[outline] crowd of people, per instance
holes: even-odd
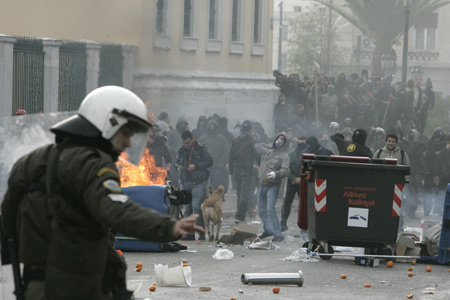
[[[227,118],[217,115],[199,117],[196,128],[192,130],[185,118],[180,117],[173,128],[168,113],[161,112],[154,124],[150,124],[143,101],[130,91],[119,87],[102,87],[91,92],[83,101],[77,114],[53,126],[51,130],[55,135],[55,143],[41,147],[18,160],[11,171],[7,192],[1,206],[1,237],[18,242],[16,261],[24,264],[24,289],[20,291],[28,299],[111,299],[126,295],[125,261],[114,249],[114,231],[148,241],[169,242],[181,238],[187,240],[205,239],[204,223],[202,219],[201,204],[207,197],[207,185],[217,189],[220,184],[227,191],[231,185],[236,190],[237,200],[236,222],[254,218],[256,209],[263,223],[262,239],[273,236],[275,242],[283,241],[293,200],[300,191],[300,170],[302,154],[366,156],[376,158],[396,158],[399,165],[409,165],[411,171],[402,208],[404,216],[417,218],[417,208],[422,201],[425,215],[442,214],[445,190],[450,178],[450,136],[437,127],[429,139],[424,134],[428,110],[434,107],[434,93],[429,79],[423,91],[418,81],[408,81],[404,90],[400,83],[392,85],[388,78],[369,80],[365,70],[360,77],[351,75],[349,81],[342,73],[335,84],[332,78],[321,76],[315,89],[313,82],[305,76],[303,84],[296,75],[287,76],[277,73],[277,84],[281,89],[280,102],[275,105],[275,133],[273,138],[268,137],[263,126],[256,119],[237,122],[230,133]],[[135,204],[122,192],[116,162],[121,152],[130,147],[131,159],[138,163],[146,140],[157,166],[168,169],[168,179],[192,193],[192,200],[185,204],[184,219],[175,220]],[[275,209],[276,201],[281,198],[283,202],[280,220]],[[312,122],[317,105],[320,122]],[[316,89],[319,102],[314,106],[315,93]],[[304,240],[308,241],[307,232],[301,231]],[[141,142],[131,142],[132,135]]]
[[[231,186],[236,189],[237,199],[236,222],[242,222],[255,217],[255,207],[264,224],[264,231],[260,238],[273,236],[276,241],[284,239],[281,233],[286,230],[292,203],[299,190],[301,153],[312,153],[326,155],[334,154],[362,156],[378,158],[397,158],[398,164],[411,166],[410,183],[406,185],[404,196],[403,215],[412,218],[419,218],[416,214],[419,204],[423,203],[424,215],[442,214],[445,186],[450,180],[450,140],[442,128],[436,128],[429,139],[423,134],[426,127],[428,111],[435,106],[435,98],[430,78],[423,85],[420,79],[408,80],[405,87],[401,82],[392,82],[392,77],[370,79],[367,70],[362,70],[360,77],[355,72],[348,77],[342,73],[337,78],[317,75],[317,88],[311,77],[305,76],[302,81],[297,74],[285,75],[275,71],[276,84],[280,89],[280,97],[274,107],[274,137],[269,139],[263,126],[256,120],[238,121],[230,132],[227,118],[217,115],[199,117],[196,128],[191,131],[186,118],[180,117],[172,129],[167,112],[162,112],[155,123],[155,132],[166,140],[168,151],[177,161],[170,168],[169,177],[175,183],[180,182],[182,187],[190,186],[182,182],[188,171],[188,164],[180,162],[180,151],[184,146],[183,132],[190,131],[194,142],[204,146],[213,164],[206,168],[207,179],[202,181],[197,203],[197,212],[206,194],[206,185],[215,188],[222,184],[227,192]],[[280,219],[276,214],[274,205],[278,198],[284,200]],[[351,153],[347,151],[348,144],[354,144],[356,150]],[[196,237],[191,235],[187,239],[192,240]],[[200,217],[198,225],[203,225]]]
[[[285,75],[275,71],[276,83],[280,88],[281,93],[274,109],[275,132],[285,131],[290,127],[298,137],[306,132],[317,134],[316,130],[327,126],[330,122],[334,121],[340,124],[350,123],[356,128],[386,127],[393,126],[400,127],[403,133],[408,133],[411,128],[415,128],[422,135],[426,127],[428,112],[435,106],[435,97],[431,80],[427,79],[424,86],[422,79],[410,79],[404,84],[400,82],[393,82],[393,77],[389,76],[385,78],[369,78],[368,70],[363,69],[360,76],[354,72],[348,77],[342,72],[336,80],[329,76],[317,75],[317,86],[313,78],[306,76],[301,81],[298,74]],[[319,118],[316,117],[316,110]]]

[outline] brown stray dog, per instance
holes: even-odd
[[[219,234],[221,226],[222,220],[222,197],[224,193],[224,187],[221,185],[219,185],[217,190],[214,190],[210,185],[209,190],[210,197],[207,199],[205,199],[202,205],[202,212],[206,229],[208,234],[209,240],[210,242],[214,240],[217,241],[219,238]],[[215,240],[214,237],[214,226],[218,225],[217,226]]]

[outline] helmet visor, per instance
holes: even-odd
[[[135,132],[133,136],[131,138],[131,146],[125,150],[126,155],[127,153],[128,158],[128,162],[129,162],[135,165],[139,165],[141,159],[147,142],[147,132]]]

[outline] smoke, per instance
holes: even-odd
[[[7,183],[11,169],[15,162],[21,157],[42,146],[53,143],[54,139],[54,135],[49,130],[51,126],[75,113],[73,112],[63,112],[59,113],[29,114],[28,115],[5,117],[0,118],[0,136],[2,136],[0,151],[0,202],[2,202],[7,188]]]

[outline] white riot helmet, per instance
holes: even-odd
[[[329,128],[330,132],[334,133],[338,132],[338,131],[340,127],[339,123],[335,122],[332,122],[329,124]]]
[[[123,125],[128,124],[132,126],[134,130],[134,134],[131,140],[131,146],[127,151],[130,163],[138,164],[145,148],[147,134],[152,125],[148,122],[147,110],[142,100],[132,92],[124,88],[116,86],[105,86],[96,89],[87,95],[82,102],[77,114],[55,125],[51,129],[52,132],[72,135],[89,138],[102,138],[109,141]]]

